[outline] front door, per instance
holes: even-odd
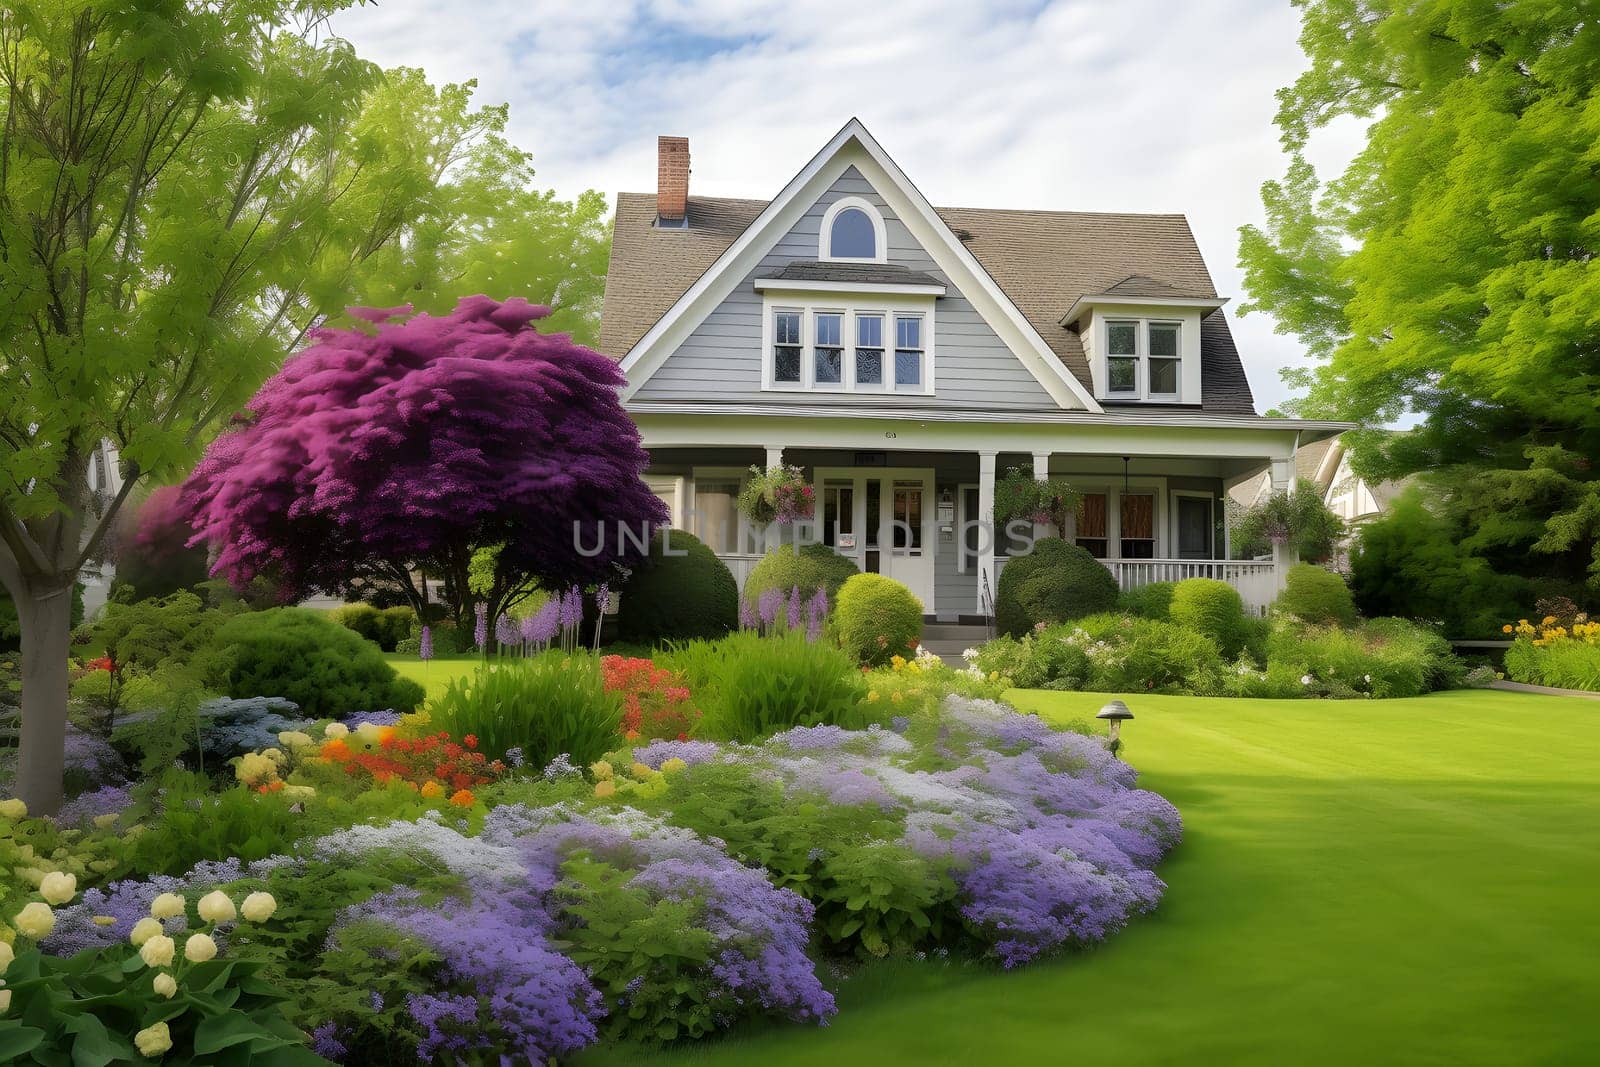
[[[883,469],[817,470],[817,496],[822,502],[821,540],[841,554],[851,558],[864,573],[881,573],[907,586],[922,602],[925,614],[934,612],[934,555],[936,548],[933,507],[934,481],[932,469],[883,468]]]
[[[1212,542],[1213,532],[1212,501],[1210,497],[1187,495],[1175,495],[1176,541],[1179,559],[1214,559]]]

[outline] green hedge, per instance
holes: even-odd
[[[1176,584],[1171,600],[1170,617],[1173,622],[1190,628],[1213,639],[1225,657],[1234,658],[1245,648],[1249,635],[1249,626],[1241,596],[1231,585],[1219,580],[1204,578],[1190,578]]]
[[[353,603],[333,609],[328,613],[330,619],[377,645],[384,652],[396,652],[397,645],[410,635],[415,613],[410,607],[402,606],[379,609],[367,603]]]
[[[923,605],[906,586],[880,574],[858,574],[845,581],[839,591],[835,622],[841,647],[864,666],[882,666],[896,655],[912,657],[921,638],[923,622]]]
[[[280,696],[296,702],[307,717],[339,717],[358,711],[388,709],[411,711],[425,696],[421,686],[397,674],[374,645],[315,611],[298,608],[278,608],[236,616],[218,629],[206,657],[207,672],[213,684],[232,697]]]
[[[787,594],[794,588],[799,588],[802,599],[810,599],[819,587],[826,589],[830,604],[836,604],[839,590],[845,581],[860,571],[854,561],[837,553],[828,546],[819,544],[804,545],[797,551],[793,545],[783,544],[766,553],[751,571],[745,582],[743,593],[747,603],[755,604],[764,591],[777,588]]]
[[[1299,563],[1290,568],[1286,576],[1284,589],[1274,603],[1274,610],[1311,624],[1351,626],[1356,622],[1357,614],[1354,599],[1349,587],[1341,576],[1321,567],[1306,563]]]
[[[995,603],[996,623],[1001,632],[1017,636],[1027,633],[1037,624],[1060,622],[1114,609],[1118,600],[1118,587],[1109,570],[1085,550],[1058,538],[1046,538],[1037,541],[1031,554],[1009,559],[1000,575]]]
[[[656,532],[646,559],[637,566],[622,589],[617,622],[623,641],[649,643],[665,640],[715,639],[732,631],[738,624],[738,587],[729,569],[709,547],[687,532],[675,529]]]
[[[1171,582],[1153,582],[1123,593],[1118,601],[1121,610],[1140,617],[1161,621],[1170,619],[1172,600],[1177,583]]]

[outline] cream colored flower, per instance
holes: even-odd
[[[316,795],[316,791],[314,787],[306,785],[286,785],[282,791],[284,797],[304,799],[312,797]]]
[[[147,1058],[158,1058],[173,1047],[167,1022],[160,1022],[138,1032],[134,1039],[138,1051]]]
[[[165,892],[154,898],[150,907],[150,913],[154,918],[161,919],[183,916],[186,910],[186,905],[184,898],[177,894],[169,892]]]
[[[12,991],[8,989],[0,989],[0,1016],[9,1011],[12,999]]]
[[[156,994],[169,999],[174,996],[178,988],[176,981],[172,975],[166,972],[162,972],[157,974],[153,980],[153,989]]]
[[[55,915],[48,904],[36,901],[28,904],[14,917],[13,922],[17,929],[25,935],[36,940],[44,938],[52,932],[55,924]]]
[[[217,945],[210,935],[203,933],[196,933],[187,940],[184,951],[184,955],[187,960],[194,963],[204,963],[216,957],[218,950]]]
[[[275,912],[277,905],[275,898],[268,892],[253,892],[246,897],[242,903],[241,910],[243,917],[250,922],[263,922],[270,918]]]
[[[590,769],[595,778],[603,780],[612,778],[614,772],[611,764],[607,761],[601,760],[591,765]]]
[[[291,751],[312,746],[314,742],[310,735],[300,731],[285,731],[278,734],[279,743]]]
[[[162,924],[158,919],[151,917],[144,917],[135,923],[130,932],[130,942],[135,947],[142,947],[151,939],[165,932]]]
[[[3,974],[15,958],[15,953],[13,947],[8,942],[0,941],[0,974]]]
[[[334,739],[346,737],[349,732],[348,728],[343,724],[338,722],[332,722],[325,727],[324,734],[326,738]]]
[[[234,920],[237,914],[234,903],[223,891],[217,890],[202,897],[198,903],[197,910],[201,919],[207,922],[215,923]]]
[[[660,770],[664,773],[671,774],[686,769],[688,765],[684,760],[678,757],[671,757],[662,762]]]
[[[114,827],[118,821],[120,816],[116,813],[108,813],[94,817],[93,823],[97,828],[104,829],[108,829]]]
[[[26,805],[21,799],[11,798],[0,802],[0,816],[11,819],[19,819],[27,816],[28,812]]]
[[[359,738],[370,743],[377,743],[381,736],[381,729],[377,724],[370,721],[362,721],[356,728],[355,732]]]
[[[98,915],[93,917],[92,921],[94,925],[102,927],[108,927],[114,925],[116,921],[115,916],[103,915]]]
[[[141,958],[147,966],[154,968],[169,966],[173,961],[176,951],[176,945],[172,937],[161,934],[148,938],[140,948],[139,953]]]
[[[240,757],[236,767],[236,778],[242,783],[249,785],[270,779],[276,775],[277,767],[273,760],[259,753],[249,752]]]
[[[283,763],[287,758],[286,754],[280,749],[275,747],[270,747],[262,751],[261,755],[277,764]]]
[[[40,894],[47,903],[54,905],[67,904],[76,894],[76,877],[70,873],[52,872],[44,877],[40,884]]]

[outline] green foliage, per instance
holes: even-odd
[[[473,650],[472,634],[446,619],[430,623],[430,632],[435,656],[449,656],[464,653]],[[411,655],[420,654],[422,624],[413,613],[408,625],[408,634],[396,643],[395,652]]]
[[[1454,495],[1464,536],[1498,573],[1589,582],[1590,596],[1600,593],[1600,414],[1593,400],[1600,383],[1591,309],[1600,298],[1600,278],[1593,269],[1593,221],[1600,206],[1600,177],[1591,165],[1600,119],[1591,103],[1600,80],[1600,52],[1587,5],[1547,2],[1489,5],[1462,0],[1393,6],[1311,0],[1301,5],[1308,68],[1280,95],[1278,122],[1293,158],[1287,179],[1263,187],[1268,225],[1242,229],[1241,260],[1252,303],[1305,343],[1321,364],[1289,379],[1309,391],[1296,413],[1351,419],[1370,429],[1417,414],[1422,423],[1401,435],[1371,429],[1347,435],[1357,473],[1374,481],[1424,472]],[[1303,156],[1311,131],[1352,116],[1366,123],[1366,142],[1342,176],[1323,184]]]
[[[1038,478],[1029,470],[1013,466],[995,483],[994,518],[996,528],[1002,528],[1015,521],[1054,523],[1057,530],[1066,530],[1067,520],[1077,506],[1080,495],[1064,482]]]
[[[410,635],[415,613],[410,607],[398,606],[380,609],[364,603],[343,605],[328,612],[330,619],[377,645],[383,652],[393,652],[400,641]]]
[[[153,990],[151,975],[131,946],[84,951],[69,958],[48,957],[33,949],[20,953],[5,972],[12,1007],[0,1022],[0,1055],[8,1064],[71,1064],[147,1063],[151,1058],[135,1047],[135,1036],[148,1027],[165,1025],[172,1050],[156,1057],[169,1064],[247,1063],[264,1067],[307,1067],[322,1061],[304,1048],[305,1036],[283,1014],[288,995],[260,978],[261,964],[222,958],[182,967],[177,994],[168,1000]]]
[[[114,880],[128,871],[128,859],[117,829],[90,828],[81,830],[61,829],[52,819],[23,817],[14,819],[0,816],[0,915],[13,916],[26,902],[35,897],[39,879],[44,874],[54,870],[72,874],[82,886]]]
[[[261,794],[239,785],[213,792],[209,777],[171,769],[140,792],[144,799],[135,812],[146,814],[144,831],[128,839],[128,860],[136,870],[180,875],[202,860],[223,860],[234,856],[247,863],[289,850],[306,828],[304,817],[291,810],[295,802],[281,793]]]
[[[1310,698],[1407,697],[1460,685],[1467,671],[1445,640],[1429,629],[1398,619],[1374,619],[1353,628],[1324,627],[1284,623],[1275,625],[1267,645],[1268,666],[1265,672],[1241,672],[1229,680],[1234,695],[1250,697],[1306,697]]]
[[[1327,507],[1315,483],[1300,478],[1292,492],[1280,491],[1271,494],[1259,504],[1244,509],[1229,503],[1234,513],[1231,522],[1234,558],[1252,558],[1270,553],[1274,544],[1287,544],[1304,560],[1317,561],[1331,556],[1345,532],[1344,522]]]
[[[1017,638],[1002,638],[982,646],[976,664],[982,672],[998,672],[1021,687],[1108,692],[1136,692],[1157,691],[1208,694],[1221,692],[1225,663],[1214,639],[1184,625],[1114,613],[1102,613],[1069,623],[1052,625]]]
[[[1356,622],[1356,609],[1352,594],[1343,577],[1325,568],[1306,563],[1291,566],[1285,578],[1285,587],[1274,603],[1274,611],[1314,624],[1349,626]]]
[[[1351,556],[1351,588],[1356,603],[1366,616],[1402,616],[1439,622],[1448,636],[1473,639],[1498,636],[1504,620],[1517,617],[1523,606],[1535,598],[1528,580],[1495,571],[1484,558],[1471,554],[1462,546],[1448,517],[1429,507],[1420,487],[1401,494],[1384,516],[1362,526]]]
[[[1581,640],[1565,639],[1555,640],[1543,645],[1535,645],[1531,639],[1525,637],[1515,640],[1505,653],[1504,664],[1506,676],[1517,682],[1577,690],[1600,691],[1600,645]]]
[[[836,603],[839,589],[846,580],[860,571],[854,561],[821,544],[807,544],[796,550],[793,545],[784,543],[769,551],[755,565],[745,580],[743,595],[748,603],[755,604],[762,593],[770,589],[778,589],[787,594],[794,588],[799,588],[802,600],[807,600],[820,588],[826,589],[830,604]]]
[[[1223,656],[1232,659],[1244,650],[1249,634],[1243,601],[1239,593],[1227,582],[1204,578],[1190,578],[1177,583],[1170,602],[1170,618],[1173,623],[1189,628],[1214,640]]]
[[[1118,603],[1119,609],[1131,614],[1160,621],[1170,619],[1172,601],[1176,583],[1172,582],[1153,582],[1122,593]]]
[[[306,717],[340,717],[353,711],[391,709],[409,711],[423,700],[422,687],[396,674],[375,646],[316,612],[298,608],[279,608],[237,616],[217,630],[208,655],[207,674],[229,697],[282,696],[297,703]]]
[[[709,547],[692,535],[676,529],[657,531],[651,542],[648,557],[636,567],[623,587],[618,615],[619,632],[625,641],[646,643],[664,640],[685,640],[720,637],[734,629],[738,620],[738,587],[730,571]]]
[[[713,739],[751,741],[800,725],[835,724],[850,727],[862,725],[861,702],[865,689],[854,659],[826,642],[808,642],[802,632],[788,631],[765,637],[750,631],[740,631],[716,642],[695,642],[675,646],[656,660],[660,666],[680,673],[703,713],[696,733]]]
[[[1031,554],[1010,559],[1000,573],[995,608],[997,626],[1002,633],[1020,637],[1041,622],[1060,622],[1115,608],[1118,597],[1117,583],[1108,569],[1083,549],[1058,538],[1045,538],[1036,542]]]
[[[554,651],[523,660],[505,660],[480,668],[470,679],[454,681],[430,710],[430,724],[458,739],[472,733],[478,738],[480,750],[498,757],[513,748],[520,748],[528,765],[540,768],[564,752],[581,765],[599,759],[617,744],[622,712],[620,696],[606,691],[597,657],[581,652],[570,654]]]
[[[914,654],[921,637],[923,622],[923,605],[904,585],[880,574],[857,574],[847,579],[839,589],[834,621],[840,645],[863,666],[882,666],[898,655],[907,657]]]

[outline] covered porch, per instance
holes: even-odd
[[[823,544],[855,561],[860,570],[893,576],[919,596],[930,620],[981,621],[992,615],[995,584],[1008,559],[1027,552],[1034,537],[1060,534],[1102,560],[1124,591],[1154,582],[1202,576],[1227,581],[1258,614],[1276,597],[1290,559],[1233,560],[1225,502],[1229,486],[1267,467],[1276,487],[1288,486],[1297,434],[1125,426],[1100,415],[1090,426],[912,422],[898,418],[760,419],[657,420],[636,415],[652,458],[647,479],[671,510],[673,524],[692,531],[727,563],[740,586],[764,553],[779,544]],[[1025,522],[994,528],[995,483],[1013,468],[1068,483],[1082,498],[1065,531]],[[810,521],[759,528],[738,513],[736,501],[751,471],[781,464],[799,467],[815,494],[815,513]]]

